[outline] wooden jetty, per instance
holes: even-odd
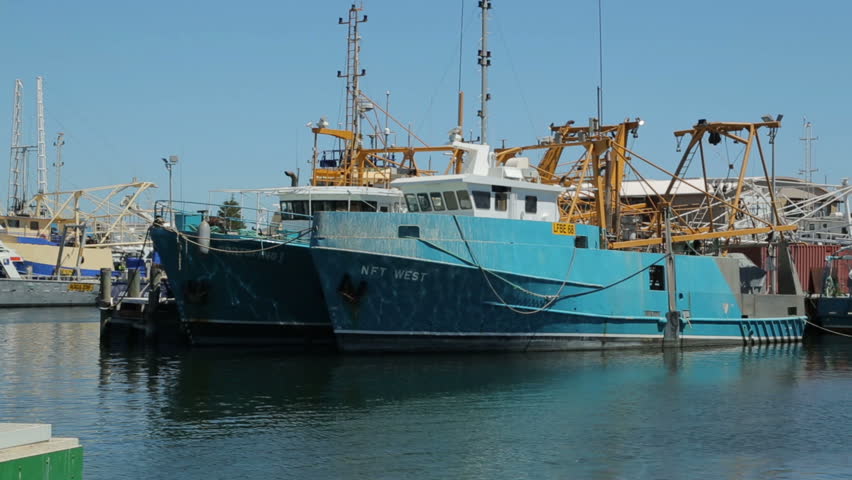
[[[141,278],[137,271],[130,270],[126,288],[114,293],[110,275],[101,275],[101,291],[98,302],[101,313],[100,324],[100,340],[102,346],[137,344],[141,343],[158,344],[185,344],[186,340],[174,298],[170,295],[161,271],[152,272],[150,281],[143,287]]]

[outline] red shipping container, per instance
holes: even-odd
[[[827,256],[834,255],[841,246],[833,245],[790,244],[791,257],[796,267],[801,286],[805,293],[821,293],[823,284],[824,270]],[[760,268],[768,271],[768,245],[738,245],[729,247],[729,251],[742,253]],[[848,276],[852,261],[836,262],[834,276],[840,289],[844,293],[849,293],[849,283]]]
[[[803,291],[807,293],[821,293],[822,289],[823,273],[826,262],[826,257],[835,254],[840,247],[836,245],[826,245],[796,244],[790,246],[791,257],[796,267]]]

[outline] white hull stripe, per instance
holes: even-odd
[[[653,335],[651,334],[612,334],[590,333],[507,333],[479,332],[422,332],[400,331],[381,331],[359,330],[350,330],[336,329],[335,334],[354,334],[377,335],[421,336],[481,336],[504,337],[594,337],[617,338],[639,338],[662,339],[662,334]]]
[[[467,337],[564,337],[568,338],[575,337],[616,339],[621,338],[662,340],[664,335],[630,334],[578,333],[495,333],[487,332],[479,333],[457,332],[426,332],[392,331],[346,330],[337,329],[334,334],[361,335],[402,336],[444,336]],[[741,342],[747,340],[741,335],[723,336],[713,335],[681,335],[679,339],[688,340],[725,340]],[[764,340],[776,338],[799,338],[799,335],[784,335],[766,336],[752,336],[753,340]]]
[[[733,336],[725,336],[703,335],[681,335],[680,338],[683,339],[696,339],[719,340],[731,340],[735,339],[741,341],[745,341],[747,338],[741,335]],[[770,336],[768,337],[764,335],[757,336],[756,335],[751,337],[753,339],[758,340],[756,339],[785,338],[795,338],[798,336],[792,335],[782,335]]]
[[[186,323],[193,324],[203,324],[207,323],[216,324],[229,324],[238,326],[242,325],[279,326],[317,326],[330,327],[330,323],[314,322],[278,322],[256,321],[242,321],[223,319],[208,319],[190,318]]]

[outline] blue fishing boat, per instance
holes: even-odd
[[[551,135],[528,147],[503,148],[493,152],[487,141],[487,72],[492,56],[487,49],[487,22],[490,0],[479,3],[482,13],[482,44],[478,54],[482,78],[480,144],[462,142],[462,127],[451,130],[450,143],[464,155],[455,161],[455,174],[397,180],[390,184],[404,193],[409,213],[388,214],[320,212],[315,218],[311,247],[339,347],[346,351],[510,351],[594,349],[800,341],[804,330],[804,299],[787,254],[779,294],[767,295],[753,281],[754,266],[726,256],[721,242],[743,234],[780,236],[796,227],[770,224],[743,207],[742,186],[751,150],[756,144],[768,179],[757,129],[778,130],[781,118],[764,118],[763,123],[730,123],[699,120],[692,129],[675,132],[678,145],[689,137],[685,153],[673,173],[651,164],[672,178],[664,192],[649,188],[644,199],[624,200],[622,185],[628,171],[644,179],[630,159],[646,160],[626,146],[643,122],[638,118],[612,126],[601,125],[600,115],[585,126],[551,126]],[[731,192],[709,188],[704,155],[704,140],[712,147],[728,140],[745,145],[737,185]],[[583,154],[564,175],[556,172],[564,148],[583,147]],[[703,185],[685,180],[690,164],[699,155]],[[532,167],[522,151],[545,149],[538,167]],[[684,190],[703,193],[697,205],[677,197]],[[739,231],[734,223],[747,218],[750,227]]]
[[[513,351],[593,349],[800,341],[805,326],[804,303],[802,294],[766,295],[746,282],[738,259],[721,256],[678,254],[672,246],[675,241],[691,241],[693,237],[713,239],[734,234],[715,232],[673,236],[669,216],[665,220],[666,237],[613,242],[602,226],[561,221],[566,187],[540,183],[536,168],[529,168],[527,158],[514,157],[497,166],[489,146],[456,142],[452,145],[465,152],[463,173],[397,180],[391,184],[404,193],[409,212],[388,214],[320,212],[315,217],[311,248],[339,346],[346,351]],[[607,218],[605,196],[598,194],[612,178],[597,173],[620,170],[616,160],[606,164],[601,145],[616,145],[602,136],[576,142],[587,146],[594,173],[577,185],[594,185],[596,176],[602,189],[575,188],[570,210],[581,200],[591,200],[587,214],[598,211],[597,222]],[[645,245],[646,251],[628,250],[635,244]]]
[[[376,105],[359,88],[359,78],[364,75],[356,55],[348,55],[346,69],[346,129],[329,129],[329,122],[324,118],[308,125],[314,135],[314,144],[310,185],[298,186],[298,175],[287,171],[293,185],[274,189],[279,199],[276,216],[261,228],[266,235],[245,234],[227,229],[206,233],[211,226],[197,214],[168,206],[176,214],[174,225],[157,224],[149,232],[168,277],[183,324],[192,342],[198,344],[251,344],[334,345],[333,333],[319,281],[309,250],[311,218],[319,211],[372,212],[382,214],[406,211],[402,193],[388,186],[392,180],[434,172],[419,168],[413,156],[419,152],[454,152],[451,146],[425,147],[403,147],[391,145],[387,128],[368,135],[374,148],[364,147],[361,120]],[[358,25],[366,20],[359,7],[352,5],[347,21],[340,22],[348,26],[347,51],[360,52]],[[320,138],[333,141],[334,148],[320,150]]]

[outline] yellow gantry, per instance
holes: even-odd
[[[636,119],[609,126],[576,126],[573,122],[551,127],[552,141],[530,146],[503,149],[496,154],[499,163],[527,151],[545,150],[538,168],[542,183],[562,184],[567,190],[561,198],[562,222],[593,224],[605,230],[604,242],[611,248],[644,248],[662,244],[665,219],[669,215],[673,243],[792,231],[796,226],[778,225],[750,213],[743,203],[743,186],[750,158],[756,147],[768,186],[770,181],[758,133],[761,128],[778,129],[781,121],[766,121],[757,123],[700,121],[691,128],[674,132],[679,144],[682,138],[690,137],[686,149],[676,169],[671,172],[633,152],[627,146],[628,140],[644,122]],[[703,143],[717,144],[725,138],[744,144],[743,155],[731,197],[710,190]],[[636,203],[624,196],[624,181],[629,168],[649,188],[645,199]],[[672,179],[664,190],[656,191],[631,162],[638,159]],[[582,148],[582,153],[563,174],[559,172],[559,162],[564,152],[571,147]],[[702,169],[701,178],[696,182],[684,178],[693,155],[699,155]],[[686,185],[695,198],[686,202],[677,188]],[[748,219],[753,225],[748,228],[735,228],[737,219]],[[779,219],[774,193],[770,188],[770,199],[775,219]],[[629,231],[622,231],[625,222],[639,226]]]
[[[673,132],[679,143],[688,137],[688,144],[675,170],[668,171],[630,150],[627,143],[643,123],[639,118],[612,125],[575,126],[573,122],[550,127],[550,140],[533,145],[496,149],[496,161],[501,164],[525,152],[545,150],[537,168],[541,183],[565,186],[565,192],[560,198],[561,222],[590,224],[601,227],[603,244],[611,248],[648,248],[663,244],[665,223],[668,216],[673,242],[685,242],[792,231],[796,226],[778,225],[750,213],[743,203],[743,185],[751,154],[756,150],[768,185],[770,181],[758,133],[761,128],[778,129],[781,121],[750,123],[698,121],[692,128]],[[387,186],[398,176],[432,174],[436,172],[419,169],[414,154],[428,152],[447,152],[450,156],[447,172],[461,173],[462,169],[462,152],[449,146],[362,148],[351,131],[313,128],[315,135],[329,135],[346,143],[339,151],[340,156],[332,168],[318,166],[315,147],[313,185]],[[744,151],[732,195],[712,191],[708,181],[704,143],[717,144],[725,138],[744,144]],[[655,190],[633,164],[636,159],[666,175],[670,180],[665,189]],[[624,196],[624,183],[629,170],[648,186],[645,198],[638,200]],[[700,180],[686,180],[686,171],[695,155],[699,156],[702,170]],[[568,149],[580,150],[577,160],[567,163],[567,171],[560,171],[560,159]],[[774,193],[769,189],[774,217],[779,220]],[[752,224],[747,228],[735,228],[738,219],[746,219]],[[680,189],[688,190],[695,198],[687,199]]]

